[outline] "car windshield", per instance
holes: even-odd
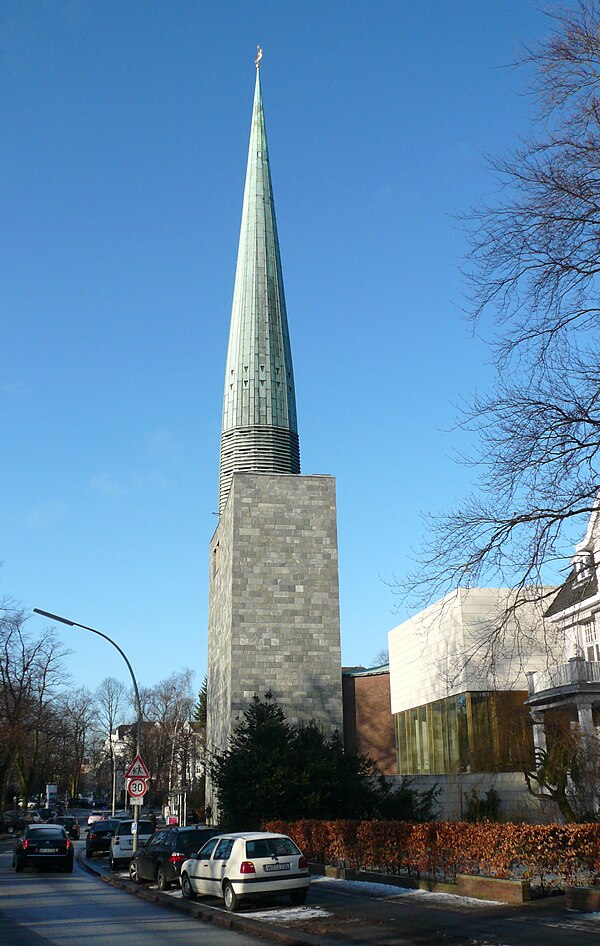
[[[246,841],[246,857],[251,858],[271,857],[296,855],[301,853],[292,840],[286,837],[273,838],[250,840]]]
[[[141,821],[138,824],[138,833],[147,834],[154,834],[154,827],[151,822]],[[119,822],[118,833],[121,835],[132,835],[132,826],[133,822],[129,821],[127,822]]]
[[[55,817],[55,823],[59,825],[73,826],[77,820],[72,817]]]
[[[53,827],[49,826],[47,827],[38,827],[32,830],[30,828],[27,833],[29,836],[37,838],[53,838],[60,839],[64,838],[63,830],[59,827]]]
[[[194,853],[199,850],[202,845],[216,833],[206,829],[196,831],[182,832],[178,835],[175,843],[178,850],[184,853]]]
[[[96,823],[93,827],[94,832],[104,831],[115,830],[119,822],[116,820],[107,819]]]

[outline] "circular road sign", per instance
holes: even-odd
[[[133,778],[129,780],[128,791],[129,795],[135,798],[137,797],[141,797],[147,793],[147,780],[142,778]]]

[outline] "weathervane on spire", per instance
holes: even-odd
[[[258,46],[257,44],[257,56],[255,60],[255,65],[258,70],[260,67],[260,59],[261,61],[263,55],[263,51],[259,44]]]

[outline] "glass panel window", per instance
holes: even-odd
[[[430,768],[429,744],[427,722],[427,707],[423,706],[419,708],[418,723],[418,732],[420,741],[421,773],[429,774]]]
[[[217,846],[213,860],[228,860],[235,840],[230,838],[221,840]]]
[[[208,841],[200,850],[197,855],[198,859],[207,860],[210,858],[213,851],[218,841],[218,836]]]
[[[402,774],[441,774],[463,772],[521,771],[523,766],[532,767],[533,760],[532,722],[525,702],[526,692],[513,691],[509,692],[483,692],[462,694],[402,712],[396,716],[398,772]]]

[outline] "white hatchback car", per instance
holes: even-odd
[[[109,866],[112,871],[122,864],[128,864],[133,855],[133,818],[119,822],[111,839],[109,855]],[[137,827],[138,847],[144,844],[154,834],[155,828],[151,821],[139,820]]]
[[[246,832],[220,835],[209,840],[197,853],[182,863],[180,879],[183,897],[190,900],[199,895],[215,896],[222,898],[228,911],[235,911],[241,899],[268,894],[288,893],[294,906],[304,903],[310,883],[308,864],[302,853],[293,841],[285,835],[261,832]]]

